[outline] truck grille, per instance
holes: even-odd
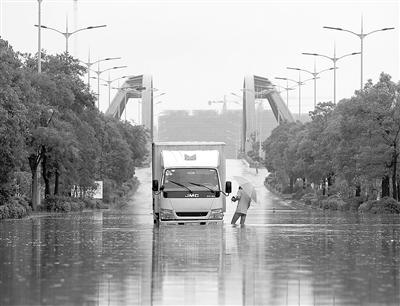
[[[207,216],[208,212],[176,212],[176,215],[179,217],[203,217]]]

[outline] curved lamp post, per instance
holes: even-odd
[[[110,99],[111,83],[113,83],[115,81],[122,79],[132,77],[130,76],[127,75],[120,77],[110,80],[110,78],[107,80],[102,78],[94,77],[90,77],[93,79],[98,79],[102,81],[107,83],[108,89],[108,104],[110,107]]]
[[[396,28],[392,27],[383,28],[371,31],[367,33],[363,33],[363,17],[361,17],[361,32],[359,33],[353,32],[353,31],[337,27],[324,26],[323,28],[332,30],[336,30],[350,33],[360,38],[361,46],[360,45],[361,63],[361,83],[360,88],[362,91],[363,87],[363,52],[364,54],[363,47],[363,41],[365,37],[371,34],[378,32],[392,30]]]
[[[275,79],[290,81],[296,83],[299,89],[298,93],[299,97],[299,113],[298,116],[300,121],[301,111],[301,87],[306,81],[313,80],[311,79],[313,78],[302,81],[301,82],[300,74],[299,72],[299,79],[297,82],[296,80],[284,77],[275,77]]]
[[[305,55],[309,55],[323,57],[328,59],[332,61],[334,65],[333,69],[334,71],[334,104],[336,104],[336,68],[337,70],[336,62],[341,59],[346,57],[356,55],[361,53],[359,52],[355,52],[343,55],[344,56],[336,57],[336,47],[334,47],[334,53],[333,57],[328,56],[326,55],[315,53],[309,53],[305,52],[301,54]]]
[[[105,72],[108,71],[116,69],[126,68],[128,66],[116,66],[103,70],[91,70],[97,74],[98,84],[98,109],[100,109],[99,100],[100,102],[100,75]]]
[[[96,61],[92,62],[90,60],[90,52],[89,50],[88,61],[88,62],[79,61],[82,63],[86,65],[87,66],[88,76],[88,85],[90,89],[90,76],[91,66],[94,64],[99,63],[103,61],[105,61],[121,59],[121,57],[111,57],[100,59]]]
[[[306,72],[312,75],[313,76],[312,78],[314,81],[314,109],[316,106],[316,80],[318,79],[318,75],[322,73],[322,72],[329,71],[334,69],[336,69],[332,67],[332,68],[325,69],[318,72],[316,71],[316,67],[314,63],[314,72],[312,72],[308,70],[295,67],[287,67],[287,69],[301,71]]]
[[[286,96],[287,100],[286,102],[288,108],[289,96],[289,92],[290,90],[294,90],[296,88],[292,87],[289,87],[288,82],[287,80],[286,82],[286,86],[277,85],[273,85],[279,88],[281,88],[281,89],[286,91]]]
[[[65,37],[66,41],[66,48],[65,52],[68,53],[68,41],[70,37],[71,36],[76,33],[84,30],[88,30],[105,27],[107,26],[105,25],[91,26],[79,29],[72,32],[69,32],[68,27],[68,19],[67,19],[65,32],[63,32],[54,28],[42,25],[34,25],[37,27],[55,31],[55,32],[59,33]]]

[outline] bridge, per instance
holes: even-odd
[[[126,79],[122,86],[118,90],[105,114],[116,118],[120,119],[122,115],[125,110],[126,106],[130,99],[142,99],[142,105],[140,118],[143,125],[150,130],[152,136],[153,126],[153,116],[151,115],[153,112],[153,92],[154,92],[152,76],[144,74],[144,75],[133,76]]]
[[[269,79],[264,77],[253,75],[244,77],[243,90],[243,105],[241,147],[242,152],[247,153],[250,147],[250,136],[256,131],[255,108],[256,102],[260,100],[267,100],[273,112],[274,116],[278,123],[285,121],[290,122],[294,122],[294,118],[277,90]],[[153,94],[154,90],[152,76],[144,74],[128,78],[118,90],[105,114],[120,119],[130,99],[142,99],[142,110],[140,116],[142,119],[142,124],[151,131],[151,135],[153,135]]]
[[[265,99],[268,100],[270,106],[278,123],[285,121],[290,122],[294,122],[294,118],[277,90],[269,79],[264,77],[253,75],[249,75],[244,78],[243,91],[243,118],[241,143],[242,152],[248,152],[250,137],[256,130],[255,105],[257,100],[261,100]]]

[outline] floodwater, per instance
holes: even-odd
[[[151,212],[150,169],[141,169],[137,171],[142,184],[137,194],[123,210],[87,212],[76,214],[54,214],[22,220],[0,221],[0,305],[216,305],[400,305],[400,221],[398,216],[372,216],[313,210],[282,201],[265,189],[262,184],[266,171],[261,171],[257,174],[239,161],[228,160],[228,176],[241,175],[254,182],[258,190],[259,203],[250,208],[245,227],[229,225],[235,206],[229,202],[224,224],[210,225],[174,225],[158,227],[153,226]]]

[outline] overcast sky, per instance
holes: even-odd
[[[236,100],[231,91],[240,94],[244,76],[255,74],[274,80],[277,76],[298,79],[298,73],[285,69],[288,65],[313,71],[314,57],[301,55],[302,52],[313,52],[332,56],[335,40],[337,56],[360,51],[360,39],[348,33],[323,29],[323,25],[341,27],[360,33],[361,14],[364,19],[364,33],[386,27],[397,27],[392,31],[374,33],[365,39],[364,50],[364,81],[370,78],[375,82],[382,71],[389,73],[395,81],[399,81],[399,1],[326,1],[242,1],[226,0],[203,1],[187,0],[183,1],[87,0],[42,0],[42,24],[65,31],[66,16],[68,16],[70,29],[103,24],[107,24],[106,28],[80,32],[70,39],[70,51],[74,56],[86,61],[90,47],[92,60],[107,57],[123,57],[118,61],[102,63],[101,70],[117,65],[128,65],[126,70],[113,70],[111,79],[127,74],[153,74],[154,87],[167,94],[159,98],[163,103],[157,105],[156,113],[164,109],[181,109],[220,108],[220,106],[208,106],[208,100],[221,100],[227,94],[229,100]],[[37,52],[37,17],[38,4],[36,0],[0,0],[0,35],[18,51]],[[337,99],[351,96],[360,85],[360,55],[355,55],[338,61],[337,82]],[[66,39],[55,31],[42,30],[42,47],[50,53],[64,52]],[[317,101],[333,101],[333,72],[324,72],[318,82]],[[313,109],[313,83],[309,82],[302,89],[302,108],[305,112]],[[294,113],[298,113],[298,96],[296,90],[290,92],[289,107]],[[108,105],[108,90],[102,86],[101,97],[101,109],[105,110]],[[323,58],[317,58],[317,70],[332,67],[332,62]],[[131,103],[128,113],[133,119],[137,107]],[[302,74],[303,79],[311,77],[306,74]],[[236,104],[230,104],[229,108],[236,108]],[[108,78],[107,71],[101,77]],[[97,88],[93,81],[93,89]]]

